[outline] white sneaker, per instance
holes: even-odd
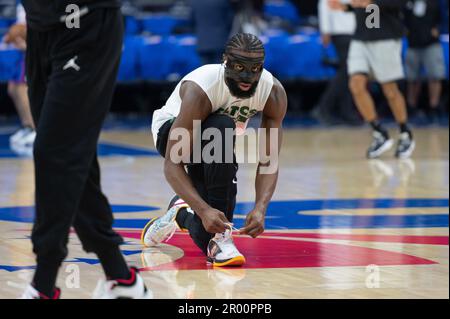
[[[177,196],[175,196],[169,205],[168,210],[165,215],[150,220],[144,228],[141,234],[141,243],[146,247],[151,247],[159,244],[170,239],[178,228],[179,228],[175,220],[178,212],[181,208],[186,208],[190,211],[190,207],[181,199]]]
[[[244,265],[246,261],[244,256],[238,251],[233,241],[232,236],[232,229],[230,228],[223,233],[219,233],[214,236],[210,241],[207,248],[207,263],[217,267],[226,266],[239,266]]]
[[[406,132],[401,134],[400,135],[396,152],[396,157],[400,159],[408,159],[412,154],[415,148],[416,144],[414,140],[410,134]]]
[[[101,280],[99,281],[93,295],[92,299],[153,299],[153,292],[146,287],[143,279],[136,268],[130,268],[131,276],[130,280],[107,280],[109,281]]]
[[[31,285],[28,285],[26,289],[22,295],[19,299],[60,299],[61,291],[59,288],[55,288],[55,290],[54,294],[52,298],[50,298],[42,294],[38,291]]]
[[[33,129],[29,127],[24,127],[12,135],[9,140],[10,144],[11,145],[23,147],[31,147],[32,149],[36,136],[36,131]]]

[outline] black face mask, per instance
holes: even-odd
[[[229,54],[228,55],[225,67],[225,81],[232,95],[236,97],[245,99],[251,97],[255,94],[263,69],[264,57],[256,58],[250,58]],[[251,84],[251,88],[247,91],[242,90],[239,86],[240,83]],[[240,65],[238,69],[236,65]]]

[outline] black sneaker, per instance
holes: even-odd
[[[410,133],[406,132],[400,134],[400,136],[397,147],[396,152],[396,157],[401,159],[405,159],[410,157],[413,152],[415,148],[415,142],[412,137]]]
[[[373,139],[372,143],[367,152],[367,157],[370,159],[376,158],[380,156],[384,153],[390,150],[394,144],[394,140],[390,139],[388,135],[385,135],[377,131],[373,131]]]

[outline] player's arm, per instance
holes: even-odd
[[[196,190],[190,178],[185,170],[183,161],[179,160],[182,156],[188,160],[190,159],[193,147],[194,126],[194,119],[202,122],[211,114],[212,108],[210,101],[205,92],[194,82],[187,81],[182,84],[180,91],[180,95],[182,102],[179,115],[173,123],[167,144],[164,166],[164,173],[167,180],[173,189],[196,213],[200,218],[206,230],[210,233],[225,232],[227,220],[224,213],[210,207],[201,197]],[[177,131],[183,131],[188,133],[188,138],[175,139]],[[176,150],[189,150],[188,154],[181,154]]]
[[[17,9],[18,13],[18,18],[15,24],[11,26],[2,40],[7,44],[11,44],[15,45],[18,49],[25,50],[26,48],[26,26],[25,11],[22,5],[19,5]]]
[[[247,215],[245,226],[240,231],[241,234],[247,234],[255,238],[264,232],[264,221],[268,205],[272,197],[276,187],[278,179],[278,159],[281,148],[282,140],[282,123],[287,110],[287,97],[284,89],[279,81],[276,80],[269,98],[265,106],[262,117],[261,128],[265,129],[265,154],[262,155],[257,169],[257,173],[255,181],[256,196],[254,209]]]

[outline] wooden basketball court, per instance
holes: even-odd
[[[381,159],[368,161],[364,156],[370,138],[368,129],[332,128],[286,129],[278,188],[267,215],[266,232],[257,239],[235,235],[236,246],[247,257],[247,264],[241,268],[212,269],[206,266],[205,259],[186,233],[177,232],[170,241],[158,247],[143,249],[140,243],[140,230],[150,218],[162,215],[173,194],[163,175],[162,160],[156,153],[148,129],[132,129],[116,127],[103,131],[100,148],[103,187],[116,213],[116,228],[127,240],[122,249],[129,263],[142,269],[147,286],[152,289],[155,298],[416,298],[449,298],[448,200],[449,196],[449,128],[420,128],[416,130],[417,148],[411,160],[396,160],[392,152]],[[0,298],[14,298],[19,297],[33,272],[34,258],[29,238],[33,213],[33,167],[31,158],[17,157],[7,149],[7,131],[0,133],[0,257]],[[63,290],[62,298],[90,298],[98,279],[102,277],[101,268],[95,256],[83,252],[76,235],[72,233],[69,246],[70,254],[61,269],[58,284]],[[242,226],[246,213],[252,208],[255,165],[241,164],[238,178],[238,204],[235,214],[235,226]]]

